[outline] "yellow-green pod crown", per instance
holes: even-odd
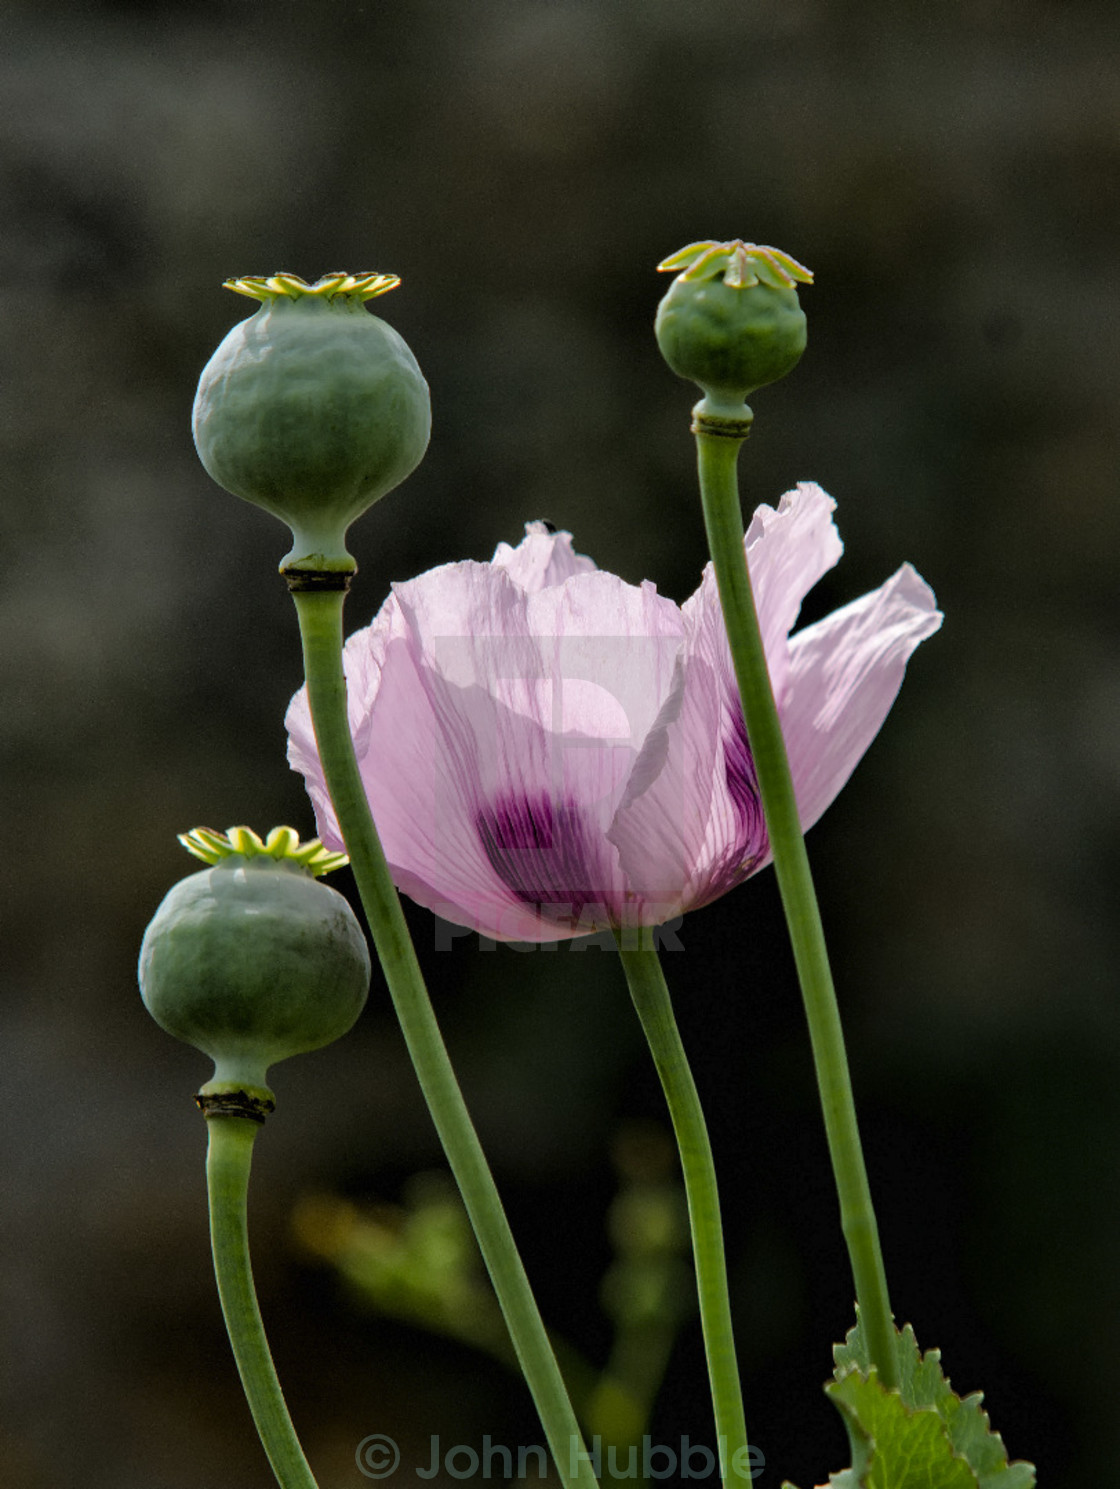
[[[141,995],[150,1013],[166,1031],[205,1052],[215,1061],[214,1079],[203,1089],[266,1092],[268,1066],[293,1055],[318,1048],[342,1036],[359,1016],[367,996],[372,968],[364,935],[346,899],[315,877],[347,862],[344,855],[330,853],[315,840],[301,844],[292,828],[276,828],[263,840],[247,828],[237,826],[222,834],[200,827],[179,840],[208,867],[178,882],[161,903],[142,940],[138,972]]]
[[[800,358],[806,346],[806,321],[798,299],[796,284],[813,282],[811,272],[778,249],[733,240],[722,243],[707,241],[691,244],[663,261],[657,268],[677,275],[659,306],[654,327],[662,355],[675,373],[700,385],[706,396],[705,411],[741,418],[746,397],[753,391],[788,374]]]
[[[280,517],[292,530],[294,543],[281,568],[351,571],[356,566],[345,545],[346,528],[361,514],[409,475],[424,455],[431,430],[428,387],[408,346],[395,330],[368,312],[364,302],[397,287],[397,275],[331,273],[312,285],[289,273],[227,280],[226,287],[261,303],[256,313],[230,330],[202,372],[192,414],[195,444],[205,469],[222,487]]]

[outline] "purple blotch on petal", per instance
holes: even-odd
[[[608,896],[608,886],[592,887],[594,855],[580,807],[570,800],[554,801],[544,793],[501,795],[477,814],[476,827],[491,866],[517,899],[536,910],[545,921],[591,929],[597,916],[587,913],[602,905]]]
[[[739,864],[744,877],[769,854],[768,837],[756,771],[741,710],[736,706],[732,713],[732,734],[724,742],[725,778],[738,821],[738,835],[733,857]]]

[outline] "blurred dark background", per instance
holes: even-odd
[[[809,351],[794,377],[755,396],[756,430],[742,461],[747,506],[814,477],[836,497],[847,556],[809,602],[809,619],[865,591],[909,558],[935,587],[947,623],[918,653],[883,735],[810,840],[841,993],[895,1307],[964,1391],[980,1388],[1013,1456],[1033,1458],[1050,1489],[1103,1481],[1111,1472],[1118,1297],[1120,962],[1120,506],[1116,492],[1120,91],[1112,0],[739,0],[371,0],[366,4],[134,3],[5,6],[0,165],[2,424],[0,715],[4,840],[0,1206],[0,1457],[10,1489],[186,1489],[208,1481],[259,1489],[271,1482],[238,1391],[209,1274],[203,1183],[204,1129],[190,1098],[208,1068],[146,1018],[133,968],[143,927],[168,886],[191,868],[174,835],[196,823],[313,826],[284,754],[283,711],[301,676],[293,613],[275,566],[288,544],[282,527],[213,487],[193,456],[188,419],[197,373],[247,306],[219,288],[230,274],[380,269],[400,273],[404,287],[376,307],[411,343],[433,389],[434,440],[421,470],[356,527],[351,626],[367,623],[393,580],[518,539],[524,520],[547,516],[605,567],[684,600],[705,560],[687,417],[694,393],[663,368],[651,334],[660,258],[695,238],[741,236],[782,247],[812,267]],[[851,1317],[850,1291],[797,992],[769,873],[687,921],[667,969],[709,1114],[723,1189],[750,1430],[768,1462],[761,1484],[818,1484],[848,1461],[841,1421],[819,1390]],[[392,1202],[441,1157],[379,981],[367,1014],[346,1042],[275,1072],[280,1107],[259,1144],[252,1219],[262,1302],[292,1409],[325,1489],[360,1485],[354,1447],[373,1431],[399,1439],[409,1479],[438,1431],[445,1444],[542,1440],[522,1387],[468,1349],[365,1314],[293,1237],[292,1209],[310,1191]],[[437,951],[431,917],[410,915],[449,1042],[546,1312],[599,1364],[610,1342],[597,1299],[617,1130],[663,1112],[615,960],[602,952]],[[656,1440],[712,1440],[697,1327],[675,1348],[652,1425]]]

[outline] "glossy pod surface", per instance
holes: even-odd
[[[656,332],[663,357],[675,373],[698,384],[714,401],[739,405],[753,390],[777,380],[792,370],[804,351],[807,338],[806,320],[795,289],[777,289],[761,284],[748,288],[733,288],[715,277],[703,282],[676,280],[662,301],[657,314]]]
[[[371,969],[366,940],[346,899],[295,865],[269,860],[231,858],[179,881],[165,897],[144,936],[139,961],[140,989],[149,1012],[166,1031],[205,1052],[215,1060],[215,1080],[264,1087],[267,1068],[281,1059],[326,1045],[347,1032],[361,1012],[368,992]]]
[[[294,544],[282,567],[330,568],[353,567],[343,541],[347,527],[366,509],[407,477],[424,455],[431,430],[428,387],[406,342],[388,325],[370,313],[358,295],[272,297],[225,337],[202,373],[194,406],[193,429],[197,450],[207,472],[228,491],[279,516],[293,530]]]

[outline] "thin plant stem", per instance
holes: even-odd
[[[302,1450],[288,1412],[269,1349],[257,1301],[250,1262],[247,1227],[247,1195],[253,1146],[259,1124],[245,1117],[225,1115],[207,1116],[208,1134],[207,1180],[213,1260],[223,1315],[245,1393],[260,1438],[278,1483],[285,1489],[316,1489],[316,1482]]]
[[[699,477],[705,524],[780,890],[807,1017],[828,1144],[839,1198],[841,1223],[850,1258],[860,1316],[871,1360],[885,1386],[897,1386],[895,1333],[877,1227],[859,1133],[839,1010],[783,737],[771,686],[744,550],[744,534],[736,470],[742,439],[704,430],[705,424],[718,430],[719,419],[698,415],[696,425]]]
[[[718,1192],[711,1147],[700,1100],[674,1016],[671,999],[657,952],[652,946],[630,946],[631,933],[625,931],[616,937],[631,996],[654,1060],[666,1098],[680,1154],[692,1237],[700,1312],[720,1453],[721,1478],[725,1484],[751,1478],[743,1403],[732,1325]]]
[[[455,1077],[368,805],[349,730],[346,684],[342,660],[344,590],[293,590],[300,627],[312,721],[325,777],[379,958],[418,1079],[473,1226],[527,1384],[536,1405],[562,1483],[589,1486],[597,1483],[556,1359],[544,1327],[495,1184]]]

